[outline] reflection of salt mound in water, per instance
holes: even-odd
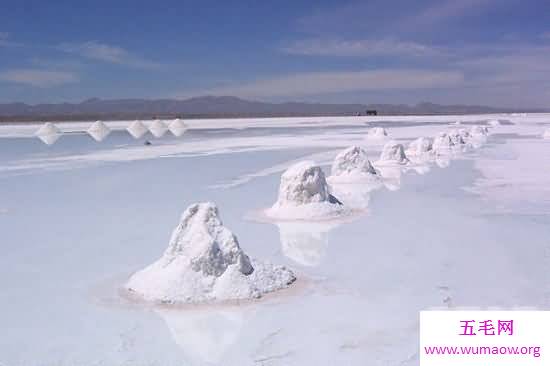
[[[59,128],[53,123],[47,122],[38,129],[35,134],[41,141],[48,145],[51,145],[57,141],[62,134]]]
[[[224,356],[238,340],[245,323],[245,318],[243,312],[235,308],[231,308],[223,309],[219,308],[200,310],[202,309],[176,309],[158,308],[154,311],[163,318],[167,325],[174,340],[190,360],[197,364],[220,364]]]
[[[396,165],[379,165],[377,167],[381,174],[383,178],[383,183],[386,188],[391,191],[395,191],[401,188],[401,181],[402,171],[400,166]]]
[[[350,213],[341,203],[337,198],[331,195],[322,169],[314,163],[310,161],[302,161],[288,168],[282,175],[279,189],[278,200],[273,206],[265,211],[266,216],[277,219],[286,220],[313,220],[333,218],[345,214]]]
[[[159,138],[163,136],[167,132],[168,128],[165,123],[158,119],[153,121],[149,127],[149,131],[153,134],[154,137]]]
[[[370,139],[383,139],[387,137],[388,135],[388,133],[384,128],[380,127],[376,127],[372,128],[367,131],[367,135],[366,137]]]
[[[344,150],[337,155],[333,163],[331,170],[332,175],[327,179],[332,183],[358,182],[363,181],[367,182],[378,181],[380,180],[380,176],[369,160],[365,150],[357,146],[353,146]]]
[[[183,135],[187,129],[187,125],[180,119],[179,118],[174,120],[169,124],[168,128],[173,135],[177,137],[179,137]]]
[[[550,139],[550,129],[546,129],[543,134],[544,135],[542,135],[544,139]]]
[[[388,163],[405,164],[409,163],[409,160],[405,154],[404,148],[402,144],[400,144],[395,141],[388,141],[384,146],[380,156],[379,163]]]
[[[316,266],[320,264],[325,256],[328,248],[328,232],[340,224],[324,221],[326,222],[281,222],[277,223],[280,233],[280,237],[283,254],[294,261],[305,266]]]
[[[189,206],[182,215],[180,222],[172,234],[168,248],[160,259],[144,269],[132,275],[126,285],[127,289],[150,301],[173,303],[191,303],[222,300],[257,298],[266,293],[287,287],[295,280],[294,274],[286,268],[256,261],[252,262],[239,246],[236,236],[223,225],[219,217],[217,207],[212,203],[200,203]]]
[[[130,135],[136,139],[140,138],[148,131],[145,125],[140,121],[136,120],[137,121],[134,121],[128,126],[126,130],[130,133]]]
[[[109,134],[111,130],[101,121],[96,121],[88,128],[87,133],[95,140],[99,142],[103,141]]]

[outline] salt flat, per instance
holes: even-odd
[[[185,121],[189,128],[181,137],[167,136],[157,139],[149,134],[137,141],[124,130],[130,122],[104,122],[113,131],[101,143],[84,134],[90,123],[65,123],[57,125],[65,134],[49,147],[32,135],[39,125],[0,126],[0,225],[3,254],[0,258],[0,325],[0,364],[13,365],[222,365],[418,365],[418,311],[426,308],[499,307],[550,308],[550,190],[550,141],[540,137],[550,123],[550,114],[527,115],[287,118]],[[222,209],[224,222],[237,235],[242,249],[252,256],[290,267],[298,276],[297,288],[240,305],[176,308],[131,303],[117,292],[130,275],[161,256],[181,212],[192,202],[213,201]],[[253,221],[253,213],[271,206],[276,199],[281,172],[301,160],[315,160],[329,174],[331,162],[340,150],[352,145],[362,146],[372,160],[377,160],[385,140],[365,139],[368,128],[385,127],[391,138],[406,146],[412,139],[458,128],[454,123],[486,125],[494,119],[504,122],[492,129],[486,145],[452,158],[447,168],[431,163],[426,171],[399,169],[390,187],[372,191],[349,188],[349,196],[363,198],[367,210],[350,221],[317,223],[308,222],[274,223]],[[144,147],[145,138],[154,143]]]

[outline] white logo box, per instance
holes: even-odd
[[[420,366],[550,366],[550,311],[476,311],[448,310],[446,311],[421,311],[420,316]],[[501,327],[499,336],[499,320]]]

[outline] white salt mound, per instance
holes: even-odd
[[[403,145],[398,143],[395,141],[388,141],[384,146],[381,153],[379,161],[384,162],[402,164],[407,164],[410,160],[406,157]]]
[[[419,137],[410,143],[407,149],[406,154],[408,156],[422,157],[432,152],[432,139],[424,137]]]
[[[103,141],[109,134],[111,130],[101,121],[96,121],[88,128],[87,133],[95,140],[99,142]]]
[[[454,129],[450,131],[449,130],[448,134],[450,138],[454,145],[466,145],[470,135],[468,131],[464,129]]]
[[[543,134],[543,138],[546,139],[550,139],[550,129],[546,129]]]
[[[168,125],[168,128],[173,135],[177,137],[179,137],[183,135],[187,129],[187,125],[180,119],[179,118],[174,120]]]
[[[484,137],[488,135],[489,131],[487,127],[483,126],[475,125],[477,126],[472,126],[470,130],[470,135],[474,137]]]
[[[134,121],[128,126],[126,130],[136,139],[143,137],[148,130],[146,126],[140,121],[136,120],[137,121]]]
[[[46,135],[55,134],[60,134],[61,132],[59,128],[54,124],[49,122],[47,122],[38,129],[35,133],[36,136]]]
[[[489,120],[487,123],[491,126],[500,126],[501,124],[501,122],[500,121],[495,119],[496,120]]]
[[[59,128],[55,125],[53,123],[47,122],[38,129],[35,134],[41,141],[48,145],[51,145],[57,141],[62,134]]]
[[[388,136],[388,133],[384,128],[380,127],[376,127],[369,129],[367,133],[367,138],[374,139],[382,139]]]
[[[258,298],[264,294],[287,287],[296,280],[294,273],[283,266],[277,266],[267,263],[251,260],[240,247],[237,238],[230,230],[223,226],[216,205],[208,202],[194,204],[188,207],[182,215],[179,223],[172,234],[169,245],[161,258],[144,269],[133,274],[125,285],[126,289],[148,301],[167,303],[189,303]]]
[[[440,154],[446,154],[452,151],[455,147],[455,145],[450,135],[444,132],[440,132],[434,139],[432,144],[432,148],[435,153]]]
[[[157,119],[152,122],[149,128],[149,130],[153,135],[154,137],[159,138],[163,136],[168,130],[168,128],[165,123],[160,120]]]
[[[368,181],[380,179],[380,175],[372,165],[368,158],[366,151],[360,147],[356,146],[352,146],[340,152],[336,157],[332,165],[329,181],[334,182],[349,182]]]
[[[321,168],[311,161],[302,161],[288,168],[282,175],[279,189],[278,200],[273,206],[265,211],[266,216],[277,219],[284,220],[320,220],[337,217],[350,212],[342,205],[340,201],[329,193],[329,189],[324,173]]]

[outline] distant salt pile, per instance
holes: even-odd
[[[437,154],[448,154],[452,152],[455,148],[455,145],[450,135],[444,132],[441,132],[435,137],[433,141],[432,146],[433,151]]]
[[[470,135],[475,138],[476,137],[486,137],[489,133],[489,131],[487,127],[483,126],[475,125],[477,126],[472,126],[472,128],[470,130]]]
[[[47,122],[38,129],[35,134],[41,141],[48,145],[51,145],[57,141],[62,134],[59,128],[53,123]]]
[[[297,279],[292,271],[282,266],[251,260],[240,247],[236,236],[224,226],[220,219],[217,207],[212,203],[199,203],[189,206],[181,216],[180,222],[173,232],[168,247],[161,258],[144,269],[133,274],[125,285],[126,289],[147,301],[176,304],[181,303],[196,303],[229,300],[259,298],[264,294],[288,287]]]
[[[348,209],[342,205],[340,201],[329,193],[329,189],[324,173],[321,168],[311,161],[303,161],[288,168],[282,175],[279,189],[278,200],[273,206],[265,211],[265,215],[271,218],[279,220],[318,220],[329,219],[349,213]]]
[[[500,121],[495,119],[494,120],[490,120],[486,123],[488,123],[488,125],[493,126],[493,127],[502,125]]]
[[[381,177],[369,160],[366,151],[360,147],[356,146],[352,146],[338,153],[333,163],[331,170],[331,176],[327,179],[333,183],[354,183],[364,181],[370,182],[379,180]]]
[[[458,120],[452,124],[456,125],[462,125],[462,122],[459,120]]]
[[[87,133],[95,140],[99,142],[103,141],[109,134],[111,130],[101,121],[96,121],[88,128]]]
[[[153,121],[149,127],[149,131],[153,134],[154,137],[159,138],[163,136],[168,130],[168,128],[165,123],[158,119]]]
[[[432,145],[432,141],[430,138],[420,137],[410,143],[405,153],[407,157],[421,158],[426,157],[433,152]]]
[[[174,120],[168,125],[168,128],[172,134],[176,137],[179,137],[183,135],[187,129],[187,125],[180,119],[179,118]]]
[[[544,139],[550,139],[550,128],[548,129],[546,129],[543,134],[544,135],[542,135]]]
[[[148,130],[146,126],[140,121],[136,120],[137,121],[134,121],[128,126],[126,130],[136,139],[138,139],[142,137],[146,134]]]
[[[392,140],[386,143],[383,148],[380,156],[379,163],[387,163],[406,164],[410,162],[406,155],[404,149],[403,145],[396,142]]]
[[[388,135],[388,133],[384,128],[380,127],[376,127],[369,129],[367,132],[367,138],[372,139],[383,139],[387,137]]]

